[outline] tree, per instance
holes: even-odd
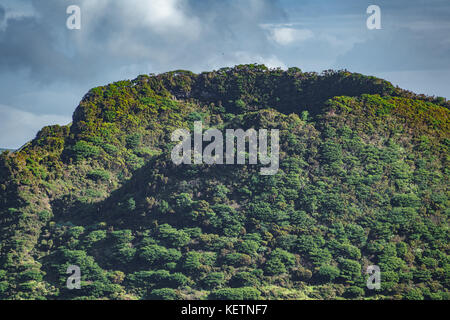
[[[280,258],[276,257],[272,257],[267,260],[267,261],[265,265],[265,273],[268,275],[279,275],[287,272],[287,270]]]
[[[172,248],[168,249],[164,247],[154,244],[156,245],[150,245],[142,247],[139,251],[139,258],[143,261],[151,265],[160,265],[165,263],[176,262],[181,259],[182,253],[177,250]]]
[[[223,272],[213,272],[211,273],[210,273],[204,278],[202,280],[203,285],[208,289],[211,289],[219,287],[223,285],[225,281],[224,279],[225,277]]]
[[[261,299],[261,295],[260,291],[255,288],[249,287],[245,287],[241,288],[229,288],[219,289],[211,292],[207,299],[211,300],[257,300]]]
[[[191,240],[189,234],[182,230],[178,230],[167,224],[165,224],[160,226],[158,230],[159,232],[159,236],[167,245],[172,246],[178,248],[182,247],[188,244]]]
[[[340,275],[340,270],[336,267],[329,265],[322,265],[319,269],[318,273],[319,277],[322,281],[328,282],[332,282],[335,279]]]
[[[81,140],[77,142],[76,143],[71,149],[73,156],[76,160],[76,161],[80,161],[87,158],[94,157],[98,156],[100,153],[100,148],[91,144],[86,141],[82,140]]]
[[[243,300],[243,295],[242,290],[239,289],[241,288],[223,288],[225,289],[220,289],[212,291],[209,295],[208,298],[210,300]]]
[[[403,294],[403,298],[406,300],[424,300],[423,294],[422,293],[420,289],[416,288],[410,288]]]
[[[239,272],[233,276],[230,280],[229,284],[233,287],[257,287],[260,283],[260,282],[257,277],[253,274],[249,272]]]
[[[162,288],[160,289],[156,289],[152,290],[148,296],[149,301],[150,300],[178,300],[179,296],[177,292],[173,289],[167,288]]]
[[[340,276],[347,281],[351,281],[355,279],[360,276],[361,276],[361,264],[356,261],[348,259],[344,259],[342,257],[339,261],[340,271],[341,269]]]
[[[193,251],[189,252],[185,255],[183,266],[183,269],[190,273],[195,273],[199,270],[201,266],[201,261],[200,263],[201,257],[201,253]]]
[[[350,286],[352,287],[347,288],[344,293],[346,297],[353,299],[358,298],[362,296],[364,296],[365,292],[364,289],[354,286]]]

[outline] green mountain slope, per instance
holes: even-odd
[[[52,126],[43,128],[36,138],[19,151],[0,155],[0,299],[331,299],[335,298],[448,299],[450,273],[448,220],[449,212],[449,103],[444,99],[418,95],[395,87],[387,81],[348,72],[303,73],[300,69],[271,70],[259,65],[244,65],[201,74],[182,71],[139,77],[132,81],[123,81],[92,89],[76,108],[71,126]],[[204,128],[280,129],[280,170],[273,176],[260,176],[259,165],[174,165],[170,157],[172,132],[178,128],[192,129],[194,121],[202,120]],[[381,268],[381,290],[367,289],[365,272],[370,264]],[[81,267],[81,290],[66,289],[67,269],[70,265]]]

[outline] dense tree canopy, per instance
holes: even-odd
[[[21,151],[3,153],[0,157],[0,299],[256,299],[449,299],[450,262],[448,254],[449,180],[449,103],[444,99],[417,95],[395,87],[387,81],[344,71],[327,71],[321,74],[303,73],[300,69],[272,70],[260,65],[245,65],[199,74],[181,70],[159,75],[143,75],[131,81],[123,81],[92,89],[83,99],[74,114],[72,125],[44,127]],[[259,175],[260,165],[174,165],[170,158],[170,133],[177,128],[191,129],[196,120],[203,120],[204,128],[280,129],[280,168],[276,176]],[[81,268],[81,290],[66,289],[67,267],[75,264]],[[366,285],[368,265],[381,267],[381,290],[371,290]]]

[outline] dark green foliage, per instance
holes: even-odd
[[[78,161],[80,161],[87,158],[94,157],[98,156],[100,153],[100,149],[97,147],[85,141],[81,140],[76,143],[71,149],[72,154],[74,158]]]
[[[224,273],[220,272],[211,272],[213,273],[209,273],[203,280],[202,278],[202,282],[205,287],[206,288],[211,289],[215,288],[220,287],[224,284],[225,280],[224,279]]]
[[[93,170],[88,173],[87,177],[95,181],[108,181],[110,178],[110,173],[107,171],[103,170],[99,169],[101,170]]]
[[[340,262],[339,268],[340,266],[340,276],[344,279],[348,281],[354,280],[361,275],[361,265],[357,261],[346,259],[340,259],[339,264]]]
[[[233,287],[257,287],[260,283],[256,275],[253,274],[248,272],[239,272],[234,275],[230,280],[230,285]]]
[[[365,295],[364,289],[354,286],[350,286],[352,287],[347,288],[344,294],[345,294],[346,297],[353,299],[358,298]]]
[[[181,257],[181,253],[175,249],[172,248],[168,249],[165,247],[157,245],[151,245],[143,247],[139,250],[139,256],[142,260],[151,265],[161,265],[165,263],[173,262],[177,262]]]
[[[0,154],[0,299],[305,299],[449,299],[450,265],[448,250],[450,120],[447,101],[439,98],[420,96],[394,87],[384,80],[343,71],[327,71],[321,74],[303,73],[300,69],[272,70],[260,65],[244,65],[196,75],[186,70],[147,76],[92,89],[76,108],[71,125],[46,127],[19,151]],[[193,122],[202,120],[206,128],[280,129],[280,170],[275,176],[259,175],[260,165],[174,165],[170,158],[172,131],[179,128],[192,128]],[[81,267],[82,290],[68,290],[65,285],[70,264]],[[366,286],[368,264],[381,267],[381,289],[371,291]]]
[[[216,290],[211,292],[208,298],[211,300],[256,300],[260,299],[260,292],[256,288],[248,287],[244,287],[242,288],[229,288]]]
[[[265,267],[265,273],[268,275],[279,275],[287,272],[286,266],[284,264],[281,260],[281,259],[276,257],[272,257],[266,262]]]
[[[162,288],[160,289],[155,289],[151,291],[148,297],[148,299],[153,300],[175,300],[179,299],[179,296],[175,290],[168,288]]]
[[[136,148],[141,144],[141,140],[142,138],[140,134],[136,133],[134,134],[128,135],[126,138],[126,146],[131,149],[135,149]]]
[[[331,282],[337,278],[340,274],[340,270],[336,267],[328,265],[324,265],[319,268],[318,274],[321,280],[325,282]]]

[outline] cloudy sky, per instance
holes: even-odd
[[[346,68],[351,71],[382,77],[401,87],[420,93],[450,98],[450,1],[445,0],[169,0],[0,0],[0,148],[17,148],[32,138],[43,125],[69,123],[73,112],[82,97],[90,88],[123,79],[133,79],[139,74],[164,72],[176,69],[186,69],[198,72],[245,63],[263,63],[270,67],[298,67],[305,71],[317,71]],[[366,8],[373,3],[381,8],[381,30],[368,30]],[[70,30],[66,27],[67,9],[71,4],[81,7],[81,30]]]

